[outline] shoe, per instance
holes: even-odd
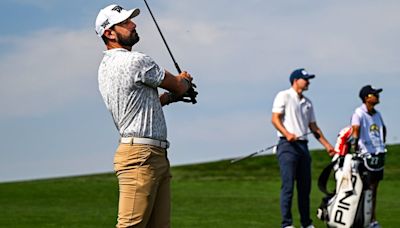
[[[286,226],[283,228],[295,228],[295,226],[291,225],[290,226]]]
[[[380,224],[376,221],[372,222],[371,222],[369,226],[371,228],[381,228]]]
[[[315,226],[311,224],[306,227],[305,228],[315,228]],[[304,228],[303,226],[301,227]]]

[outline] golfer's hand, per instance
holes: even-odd
[[[326,152],[328,152],[329,156],[331,156],[331,157],[336,154],[335,148],[333,148],[333,147],[330,143],[326,142],[324,146],[325,146]]]
[[[335,148],[334,150],[333,146],[329,145],[326,149],[327,153],[328,151],[329,156],[333,157],[336,153]]]
[[[183,99],[180,101],[189,102],[190,102],[194,104],[197,103],[196,98],[198,94],[199,93],[195,90],[196,86],[192,81],[193,81],[193,79],[190,74],[185,71],[180,74],[180,76],[181,76],[185,79],[188,84],[188,89],[184,95],[183,94]]]
[[[297,140],[297,136],[296,135],[291,133],[287,133],[285,136],[287,140],[287,141],[292,142],[296,141]]]
[[[358,153],[359,152],[359,148],[358,143],[351,143],[351,147],[350,147],[353,152]]]
[[[189,87],[193,79],[191,75],[186,71],[182,71],[184,72],[180,73],[178,77],[180,77],[186,80],[189,84]]]

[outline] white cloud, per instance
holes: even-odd
[[[213,77],[217,72],[232,76],[229,80],[239,84],[244,79],[235,75],[251,75],[252,80],[259,82],[265,82],[277,75],[287,75],[292,68],[300,66],[309,66],[319,71],[327,71],[343,79],[347,78],[351,75],[362,75],[368,72],[376,72],[383,75],[388,74],[399,73],[397,54],[399,50],[396,44],[400,34],[400,25],[394,22],[399,20],[400,16],[397,12],[400,8],[399,4],[394,1],[383,4],[379,2],[347,2],[323,3],[312,1],[277,3],[255,1],[241,2],[216,1],[211,4],[195,1],[176,1],[180,4],[166,4],[154,10],[157,18],[173,50],[185,65],[197,69],[208,71],[203,77]],[[211,80],[222,83],[226,81],[226,77],[215,77]],[[154,26],[150,24],[153,34],[158,38]],[[150,20],[145,11],[142,16]],[[161,43],[156,38],[155,43]]]
[[[250,1],[245,4],[232,3],[230,9],[225,8],[229,1],[217,1],[210,5],[194,1],[181,1],[173,7],[168,4],[153,9],[157,19],[175,57],[182,68],[194,73],[195,80],[208,88],[198,88],[209,93],[200,93],[204,100],[212,101],[214,97],[220,96],[238,100],[252,99],[248,93],[237,93],[243,89],[262,84],[264,88],[277,90],[276,85],[282,82],[286,83],[286,77],[294,67],[303,66],[322,76],[317,80],[329,80],[329,75],[334,75],[336,80],[345,80],[354,75],[352,83],[360,83],[365,79],[358,76],[374,78],[365,74],[372,72],[388,79],[400,71],[397,63],[398,41],[400,24],[393,23],[400,17],[396,12],[400,5],[375,3],[365,4],[353,3],[344,8],[338,3],[313,5],[296,3],[303,11],[295,10],[293,3],[278,4],[259,1]],[[1,98],[0,103],[5,110],[1,115],[12,114],[42,113],[91,96],[97,96],[94,92],[97,74],[97,68],[103,46],[90,29],[76,31],[44,29],[26,37],[14,38],[10,44],[10,37],[3,37],[1,42],[17,47],[6,55],[0,56],[0,66],[2,70],[0,89]],[[136,50],[142,51],[150,55],[172,72],[175,72],[172,62],[147,11],[143,8],[141,16],[137,18],[138,30],[142,39]],[[25,106],[21,106],[19,101],[23,101]],[[202,12],[196,15],[191,11]],[[325,74],[328,79],[322,79]]]
[[[57,1],[51,0],[5,0],[6,2],[9,1],[15,4],[16,3],[20,5],[29,5],[46,10],[48,10],[57,5]]]
[[[95,95],[93,83],[96,79],[97,75],[97,66],[101,56],[101,43],[94,34],[85,30],[77,31],[66,31],[49,29],[40,31],[27,37],[14,37],[4,41],[15,48],[4,55],[0,56],[0,67],[2,70],[0,81],[0,105],[2,108],[2,115],[34,115],[46,113],[55,108],[62,107],[78,100],[86,99]]]
[[[360,87],[368,83],[384,88],[382,102],[378,107],[382,112],[389,131],[389,142],[398,141],[400,137],[398,115],[398,89],[400,69],[398,61],[400,30],[400,4],[396,1],[375,2],[357,1],[348,2],[294,1],[264,1],[260,0],[238,1],[220,0],[214,1],[175,0],[167,1],[149,2],[172,51],[181,68],[192,72],[199,89],[199,103],[193,106],[188,103],[165,107],[170,141],[172,145],[169,155],[173,164],[228,158],[247,154],[276,143],[275,131],[270,123],[270,109],[276,92],[289,86],[288,75],[295,67],[305,67],[318,77],[311,82],[310,90],[305,94],[313,100],[319,125],[332,144],[339,129],[348,124],[350,114],[360,102],[357,96]],[[114,146],[111,142],[117,141],[116,131],[104,106],[97,108],[101,99],[97,91],[97,67],[102,57],[103,43],[94,34],[92,26],[96,11],[106,3],[93,3],[77,4],[80,10],[72,12],[73,5],[60,14],[58,19],[67,21],[65,15],[85,13],[91,27],[73,30],[64,28],[52,29],[44,27],[32,33],[26,30],[23,37],[1,36],[0,41],[2,49],[0,53],[0,121],[7,122],[7,117],[14,117],[9,128],[2,131],[3,137],[11,135],[16,136],[38,133],[36,137],[26,137],[36,145],[31,154],[30,169],[35,176],[49,175],[46,169],[58,174],[97,171],[109,164],[104,159],[111,159]],[[150,55],[162,66],[174,73],[175,69],[164,45],[149,15],[142,2],[122,1],[122,5],[128,8],[131,4],[142,9],[142,14],[136,20],[141,40],[135,49]],[[26,161],[24,146],[14,148],[15,140],[11,137],[2,145],[11,149],[17,164],[9,162],[2,165],[11,170],[23,166]],[[18,4],[30,4],[45,11],[58,6],[61,1],[31,0],[18,0]],[[51,148],[41,145],[42,141],[58,142],[62,138],[74,141],[68,149],[58,150],[56,156]],[[37,131],[38,122],[31,126],[27,124],[31,119],[19,121],[18,117],[45,116],[32,121],[42,121],[47,128]],[[50,155],[70,161],[73,166],[54,168]],[[313,138],[310,144],[311,148],[321,147]],[[47,158],[43,161],[35,161],[37,154],[43,155],[38,159]],[[53,117],[60,111],[64,112],[60,118]],[[91,126],[87,122],[88,116],[93,117]],[[49,124],[53,119],[57,119],[57,124]],[[10,155],[4,155],[8,158],[0,161],[10,161]],[[93,161],[93,156],[104,160]],[[88,162],[94,165],[88,169]],[[103,143],[88,143],[95,141]]]

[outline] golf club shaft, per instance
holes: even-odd
[[[167,49],[177,70],[179,74],[182,72],[172,53],[167,43],[159,26],[149,6],[146,0],[144,0],[146,6],[156,26]]]
[[[231,160],[231,164],[247,159],[252,157],[258,154],[266,151],[273,148],[274,147],[278,145],[276,143],[275,145],[268,147],[259,151],[253,153],[246,156],[241,157]]]
[[[258,154],[269,150],[277,146],[279,144],[274,144],[276,145],[273,145],[258,151],[248,155],[234,159],[232,159],[230,163],[232,164],[252,157]],[[310,134],[317,134],[313,132],[309,132],[307,133],[302,135],[297,138],[301,137],[306,136]]]

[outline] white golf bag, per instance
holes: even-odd
[[[368,176],[363,165],[363,161],[358,154],[347,154],[343,156],[335,155],[330,165],[329,165],[324,169],[319,178],[318,183],[320,190],[326,194],[317,212],[317,217],[325,222],[328,227],[343,228],[356,228],[369,227],[372,210],[372,191],[368,189]],[[327,188],[327,184],[332,168],[335,172],[336,187],[333,193],[328,192]]]

